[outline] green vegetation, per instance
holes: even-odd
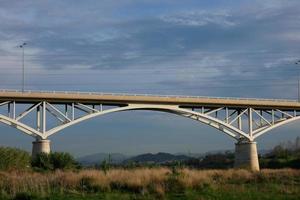
[[[105,173],[100,170],[59,171],[54,171],[45,173],[25,171],[23,172],[0,172],[0,199],[81,199],[154,199],[220,199],[300,199],[300,171],[291,169],[271,170],[263,170],[260,172],[251,172],[244,170],[195,170],[184,168],[171,169],[167,168],[141,168],[128,170],[120,169],[111,169]]]
[[[55,152],[48,154],[42,153],[38,155],[32,159],[28,152],[14,148],[6,147],[0,147],[0,170],[3,171],[17,170],[21,170],[21,171],[34,169],[41,170],[56,170],[58,169],[63,170],[79,168],[80,167],[73,157],[68,153],[59,152]]]
[[[73,169],[78,168],[79,166],[73,157],[68,153],[59,152],[55,152],[53,153],[47,154],[43,153],[39,154],[34,158],[33,158],[31,163],[32,167],[36,169],[49,170],[53,170],[62,169],[60,170]]]
[[[281,144],[274,147],[272,151],[260,159],[260,161],[261,167],[266,168],[274,168],[272,169],[281,168],[293,168],[300,169],[300,137],[297,137],[295,141],[293,142],[288,142],[285,144]]]
[[[28,152],[21,150],[13,148],[7,147],[0,147],[0,170],[14,170],[21,169],[23,170],[31,167],[30,166],[31,157]]]
[[[196,158],[187,160],[182,163],[185,166],[201,169],[229,169],[233,167],[234,163],[234,153],[230,152],[226,152],[224,153],[209,154],[202,158]]]
[[[108,159],[106,159],[101,162],[100,169],[102,169],[105,174],[107,174],[107,172],[111,167],[111,157],[109,153]]]

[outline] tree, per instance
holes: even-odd
[[[59,152],[55,152],[50,154],[50,159],[54,169],[70,169],[74,168],[78,165],[74,158],[69,153]]]
[[[53,164],[51,163],[50,154],[42,153],[37,154],[34,158],[33,158],[31,163],[32,167],[45,170],[53,170]]]
[[[109,153],[108,158],[109,159],[105,159],[102,161],[100,166],[104,173],[107,174],[107,173],[110,168],[111,160],[111,156]]]
[[[68,153],[60,152],[56,152],[48,154],[42,153],[41,153],[35,156],[35,157],[32,161],[32,167],[45,170],[50,170],[63,169],[61,170],[72,169],[77,168],[79,166],[78,164],[73,157],[73,156]]]
[[[26,168],[30,167],[30,163],[31,157],[28,152],[14,148],[6,147],[0,147],[0,170],[22,169],[28,169]]]

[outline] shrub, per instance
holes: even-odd
[[[41,153],[37,155],[33,159],[31,163],[32,165],[32,167],[45,170],[50,170],[63,169],[61,170],[69,169],[73,169],[77,167],[78,165],[73,157],[69,153],[59,152],[56,152],[48,154],[44,153]]]
[[[33,158],[31,163],[32,167],[45,170],[52,170],[53,168],[53,166],[51,162],[50,155],[45,153],[42,153],[38,154]]]
[[[6,147],[0,147],[0,170],[22,169],[25,169],[29,167],[30,165],[31,156],[30,156],[28,152],[14,148]]]
[[[55,152],[50,154],[50,160],[52,164],[54,169],[71,169],[76,167],[78,165],[73,157],[73,156],[68,153],[60,152]]]

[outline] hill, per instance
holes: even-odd
[[[175,155],[167,153],[160,152],[156,154],[149,153],[136,156],[130,158],[123,161],[124,164],[132,162],[139,163],[154,163],[161,164],[176,161],[182,161],[191,159],[191,157],[184,155]]]

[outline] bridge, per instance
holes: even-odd
[[[135,110],[149,110],[169,113],[192,119],[212,127],[227,135],[235,140],[235,167],[240,168],[247,168],[255,171],[259,170],[259,165],[257,151],[256,138],[266,133],[275,128],[291,122],[300,119],[300,104],[298,101],[278,99],[231,98],[204,97],[196,96],[147,95],[98,93],[90,92],[69,92],[47,91],[28,91],[0,90],[0,122],[4,123],[21,131],[21,132],[34,138],[32,152],[33,157],[41,152],[50,153],[50,136],[59,132],[66,128],[92,118],[116,112]]]

